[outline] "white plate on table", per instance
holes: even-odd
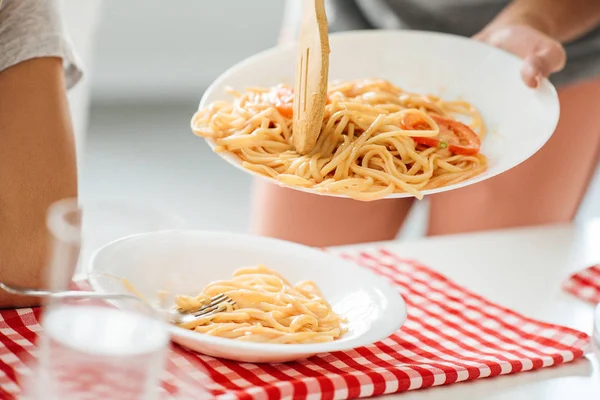
[[[177,294],[198,294],[209,282],[231,278],[233,272],[240,267],[262,264],[278,272],[292,282],[312,279],[319,287],[336,312],[347,319],[348,332],[334,342],[318,344],[266,344],[245,342],[205,335],[173,326],[171,330],[174,342],[201,353],[217,357],[248,362],[283,362],[306,358],[319,353],[347,350],[371,344],[389,336],[400,328],[406,318],[406,309],[404,301],[397,291],[383,278],[366,269],[325,252],[300,245],[274,239],[229,233],[215,233],[187,230],[173,230],[131,236],[108,244],[96,253],[90,264],[90,283],[97,292],[127,293],[121,281],[106,276],[125,278],[143,295],[150,300],[155,296],[163,281],[177,282],[172,289]]]
[[[555,130],[559,116],[559,104],[556,90],[548,80],[543,80],[539,88],[531,89],[525,86],[520,77],[522,60],[506,52],[467,38],[446,34],[416,31],[390,31],[381,30],[349,32],[330,35],[330,81],[375,78],[386,79],[408,91],[425,94],[433,94],[448,100],[460,98],[468,101],[480,110],[490,131],[482,144],[482,154],[488,157],[489,167],[485,173],[459,183],[435,189],[422,191],[425,195],[442,192],[470,185],[490,178],[515,167],[535,154],[547,141]],[[201,108],[215,101],[232,99],[225,91],[228,86],[238,90],[254,86],[268,87],[283,83],[292,84],[296,62],[296,44],[290,44],[265,51],[243,61],[223,73],[206,91],[200,103]],[[278,181],[244,169],[236,156],[222,151],[220,156],[231,164],[251,174],[281,185]],[[322,195],[332,195],[304,188],[292,188]],[[394,193],[389,198],[410,197],[405,193]],[[208,144],[214,149],[215,142],[207,138]]]

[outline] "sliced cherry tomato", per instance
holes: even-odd
[[[481,144],[480,140],[476,133],[468,126],[460,122],[455,120],[434,115],[430,117],[438,124],[440,132],[438,136],[432,137],[412,137],[416,143],[431,147],[447,148],[451,153],[462,155],[474,155],[479,152]],[[409,114],[403,119],[402,124],[405,129],[414,130],[427,130],[431,128],[426,121],[414,114]]]
[[[282,103],[284,104],[277,105],[276,108],[279,113],[284,117],[289,118],[293,118],[293,103],[287,104],[289,103]]]
[[[270,101],[274,103],[275,107],[281,115],[287,118],[293,118],[293,113],[294,91],[291,87],[284,85],[280,85],[273,88],[268,94]],[[327,104],[331,104],[331,100],[328,96],[327,100]]]
[[[274,104],[279,113],[283,116],[287,118],[293,118],[293,107],[294,93],[293,88],[284,85],[280,85],[273,88],[268,94],[269,98]]]

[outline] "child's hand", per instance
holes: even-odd
[[[512,53],[520,57],[525,61],[521,71],[522,78],[526,85],[533,88],[538,86],[541,78],[546,77],[553,73],[563,69],[566,61],[566,53],[564,47],[556,40],[536,29],[526,25],[504,25],[506,26],[494,27],[490,26],[475,36],[475,39],[484,42]]]

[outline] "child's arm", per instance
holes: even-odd
[[[0,9],[0,281],[21,286],[40,287],[45,281],[44,271],[48,263],[49,237],[46,227],[46,213],[49,206],[59,199],[77,196],[77,183],[74,141],[66,96],[66,77],[77,78],[72,73],[74,68],[58,18],[58,2],[54,0],[6,0]],[[11,296],[0,290],[0,307],[15,307],[35,304],[37,300]],[[65,73],[65,66],[72,68]]]
[[[19,64],[0,73],[0,281],[30,287],[40,287],[44,282],[43,271],[48,264],[49,240],[45,220],[48,207],[58,199],[77,196],[76,165],[72,130],[69,117],[62,63],[60,58],[37,58]],[[31,300],[12,297],[0,290],[0,307],[30,304]],[[62,266],[69,269],[75,266]]]

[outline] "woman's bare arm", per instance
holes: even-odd
[[[524,59],[524,63],[521,72],[522,77],[527,86],[538,87],[541,77],[546,77],[563,69],[566,62],[566,53],[563,44],[578,38],[593,30],[600,22],[600,1],[596,0],[514,0],[491,22],[475,37],[479,40],[504,49]]]
[[[584,35],[600,24],[600,1],[596,0],[515,0],[506,7],[488,27],[519,24],[527,25],[532,27],[560,42],[565,43],[576,39]]]
[[[69,116],[63,71],[62,58],[32,58],[0,72],[0,281],[34,287],[42,287],[44,279],[44,268],[47,262],[49,238],[45,224],[46,211],[51,204],[59,199],[77,196],[77,175],[73,134]],[[35,304],[35,300],[10,296],[0,290],[0,307],[25,306]]]

